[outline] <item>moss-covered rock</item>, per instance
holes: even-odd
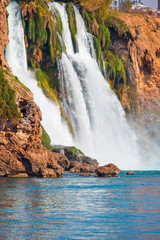
[[[70,162],[74,162],[75,161],[91,165],[98,166],[98,164],[97,160],[93,159],[89,157],[85,156],[83,152],[75,147],[76,146],[71,147],[67,147],[61,146],[60,147],[56,146],[54,147],[53,147],[52,151],[55,152],[63,154],[67,157]]]
[[[45,130],[43,126],[41,124],[42,132],[42,136],[41,137],[43,146],[44,146],[49,150],[53,149],[52,148],[51,144],[51,140],[48,134]]]
[[[74,48],[75,53],[77,50],[77,42],[76,37],[77,31],[76,22],[74,10],[73,6],[73,2],[72,4],[71,2],[67,4],[67,8],[66,8],[68,16],[69,21],[69,25],[71,33],[72,40]]]
[[[4,121],[6,119],[10,119],[17,120],[20,116],[20,114],[18,110],[18,107],[15,100],[15,91],[12,89],[5,76],[5,72],[0,66],[0,121]]]

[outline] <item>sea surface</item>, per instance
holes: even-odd
[[[134,239],[141,239],[145,240],[150,239],[160,239],[160,172],[144,171],[146,172],[135,172],[134,176],[127,176],[125,172],[121,172],[117,178],[112,178],[80,177],[79,174],[70,174],[67,172],[59,179],[53,179],[23,178],[19,179],[15,178],[0,178],[0,239],[4,239],[8,240],[15,239],[73,239],[89,239],[102,240],[113,239],[117,240]]]

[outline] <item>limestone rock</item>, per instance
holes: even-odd
[[[127,172],[127,175],[134,175],[134,174],[132,170],[131,170]]]
[[[122,171],[115,165],[113,164],[109,164],[101,167],[98,167],[97,171],[96,169],[96,175],[97,173],[98,177],[114,177],[119,173]]]
[[[83,163],[77,162],[78,161],[73,161],[71,164],[70,169],[70,173],[96,173],[94,172],[98,169],[97,168],[96,166]]]
[[[6,8],[7,5],[9,4],[10,0],[1,0],[0,3],[0,66],[1,66],[5,69],[9,69],[9,67],[7,61],[5,60],[4,51],[8,43],[8,31],[7,18],[8,14]]]
[[[143,124],[148,127],[152,128],[152,123],[159,123],[159,117],[158,113],[160,108],[160,41],[159,43],[160,35],[160,18],[147,15],[135,14],[124,13],[120,13],[118,18],[124,22],[127,26],[131,34],[127,38],[119,37],[114,31],[111,35],[113,46],[114,53],[120,57],[124,63],[128,63],[125,67],[127,78],[130,88],[130,92],[132,99],[128,100],[130,105],[136,102],[136,112],[138,116],[138,119],[141,119],[141,124]],[[122,100],[122,104],[124,108],[129,108],[125,100]],[[145,121],[142,123],[142,117]]]

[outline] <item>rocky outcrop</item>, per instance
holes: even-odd
[[[125,65],[126,74],[128,83],[128,86],[130,86],[130,93],[129,99],[131,108],[133,105],[132,111],[135,110],[137,115],[140,120],[144,119],[144,124],[148,127],[152,125],[152,122],[159,122],[160,116],[158,113],[160,108],[160,45],[159,41],[160,37],[160,18],[151,16],[146,16],[138,14],[129,14],[119,13],[119,19],[123,21],[126,26],[128,27],[129,33],[128,35],[118,36],[118,33],[113,29],[111,29],[111,37],[113,46],[113,50],[116,55],[120,57]],[[122,100],[122,104],[125,108],[125,105]]]
[[[113,164],[109,164],[101,167],[98,167],[98,169],[96,171],[97,176],[100,177],[108,177],[106,178],[110,177],[114,177],[122,171],[115,165]]]
[[[127,175],[134,175],[134,172],[131,170],[127,172]]]
[[[98,166],[98,164],[97,160],[91,158],[84,155],[84,153],[75,147],[74,146],[72,147],[56,146],[51,150],[54,152],[56,152],[64,154],[71,163],[74,161],[95,166]]]
[[[42,119],[40,110],[37,105],[33,101],[33,96],[31,92],[25,88],[11,76],[6,74],[6,78],[12,87],[15,91],[16,95],[16,102],[21,116],[18,121],[10,120],[9,119],[0,123],[0,176],[7,176],[21,174],[25,173],[30,176],[47,177],[60,177],[64,170],[58,163],[62,159],[68,160],[61,154],[50,152],[42,145],[41,140],[42,131],[41,126],[41,119]]]
[[[9,69],[8,63],[6,61],[4,55],[4,51],[8,43],[8,31],[7,18],[8,14],[6,8],[7,5],[9,4],[10,0],[1,0],[0,3],[0,66],[1,66],[5,69]]]
[[[95,173],[97,169],[97,168],[96,166],[83,163],[77,162],[78,161],[73,161],[70,166],[70,173]]]

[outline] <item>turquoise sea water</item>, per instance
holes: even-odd
[[[73,174],[65,173],[61,179],[42,179],[34,178],[24,179],[0,178],[0,239],[77,239],[114,239],[118,240],[133,239],[160,239],[160,172],[135,172],[135,176],[127,176],[125,171],[120,173],[118,178],[109,178],[81,177],[77,174]]]

